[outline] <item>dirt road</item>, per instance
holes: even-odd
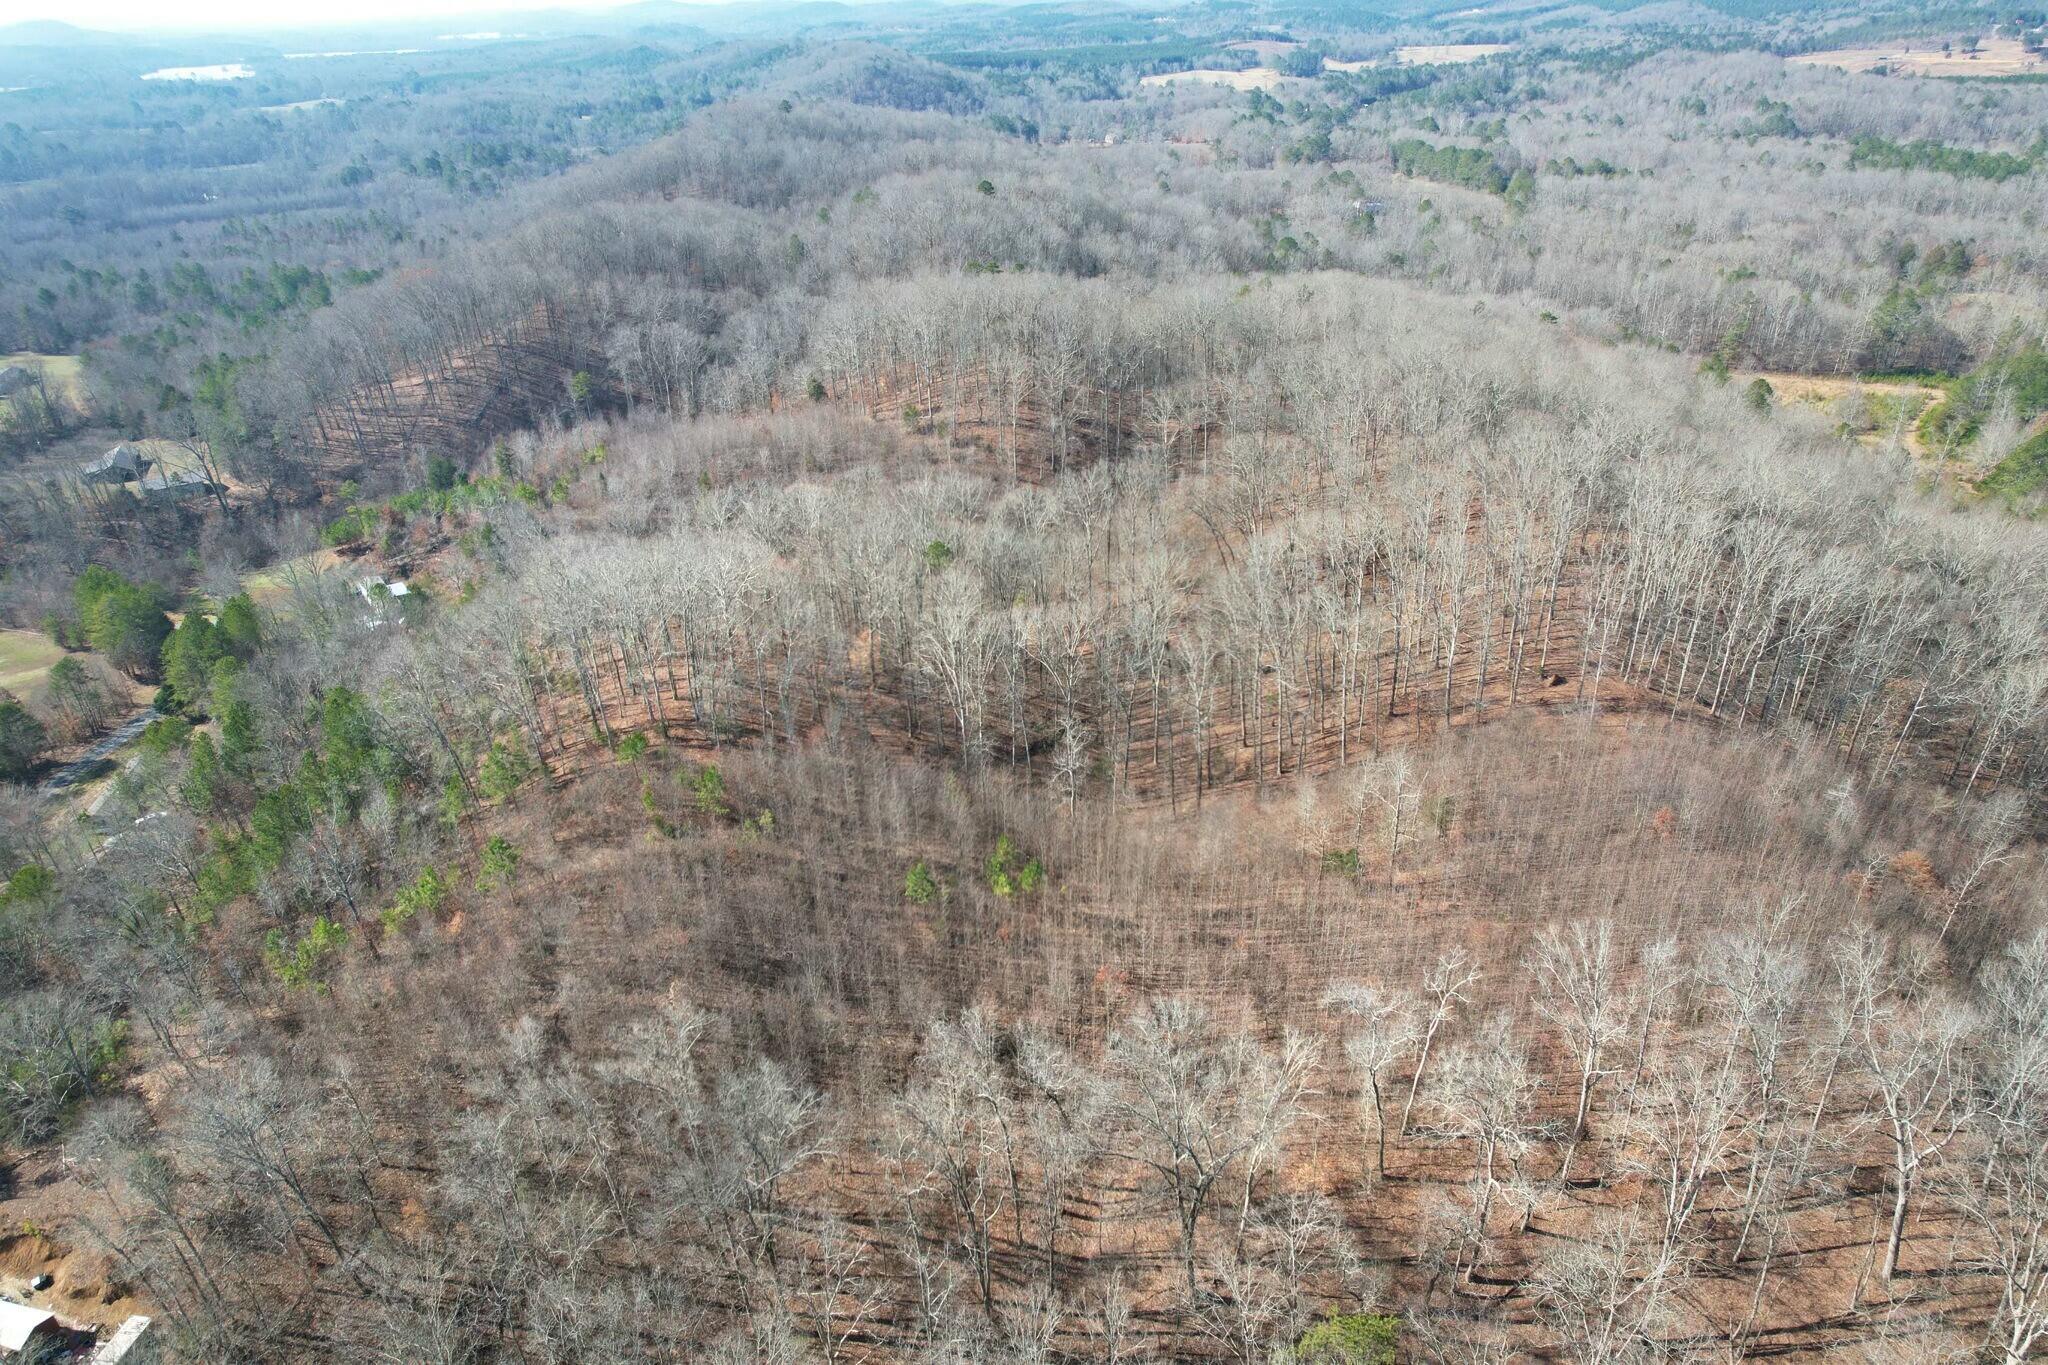
[[[95,742],[81,757],[61,767],[41,784],[40,789],[45,795],[61,791],[93,775],[99,765],[122,747],[139,737],[158,713],[152,708],[145,708],[124,722],[116,729]]]

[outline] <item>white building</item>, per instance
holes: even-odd
[[[32,1359],[42,1345],[53,1343],[65,1333],[54,1314],[48,1311],[9,1301],[0,1300],[0,1358]]]

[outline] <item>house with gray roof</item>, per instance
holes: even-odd
[[[98,459],[82,465],[79,470],[79,477],[86,482],[117,484],[141,480],[154,462],[131,443],[123,442],[114,446]]]

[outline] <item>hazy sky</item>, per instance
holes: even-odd
[[[89,28],[128,30],[177,30],[235,28],[281,29],[334,24],[540,9],[594,9],[610,7],[619,0],[190,0],[169,5],[163,0],[0,0],[0,22],[31,19],[54,19]]]

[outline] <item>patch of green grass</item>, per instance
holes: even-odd
[[[1899,371],[1866,371],[1856,373],[1857,381],[1868,384],[1920,385],[1932,388],[1940,388],[1953,381],[1956,376],[1942,372],[1930,370],[1903,370]]]
[[[1866,393],[1864,397],[1866,419],[1870,430],[1889,431],[1898,425],[1913,426],[1924,412],[1930,400],[1926,393]]]
[[[299,579],[328,571],[336,560],[331,551],[314,551],[245,574],[242,581],[243,592],[258,606],[272,606],[290,596],[294,585]]]
[[[1979,490],[1989,495],[2016,500],[2048,487],[2048,428],[2029,438],[1991,470],[1978,484]]]
[[[24,701],[40,701],[50,668],[65,656],[64,650],[40,632],[24,630],[0,630],[0,687]]]
[[[1392,1365],[1399,1357],[1399,1319],[1391,1315],[1351,1314],[1332,1316],[1310,1328],[1301,1339],[1297,1348],[1297,1358],[1305,1365]]]
[[[41,368],[53,393],[77,402],[83,392],[82,367],[80,357],[73,355],[44,355],[27,352],[0,354],[0,369],[10,365],[20,365],[27,368]]]

